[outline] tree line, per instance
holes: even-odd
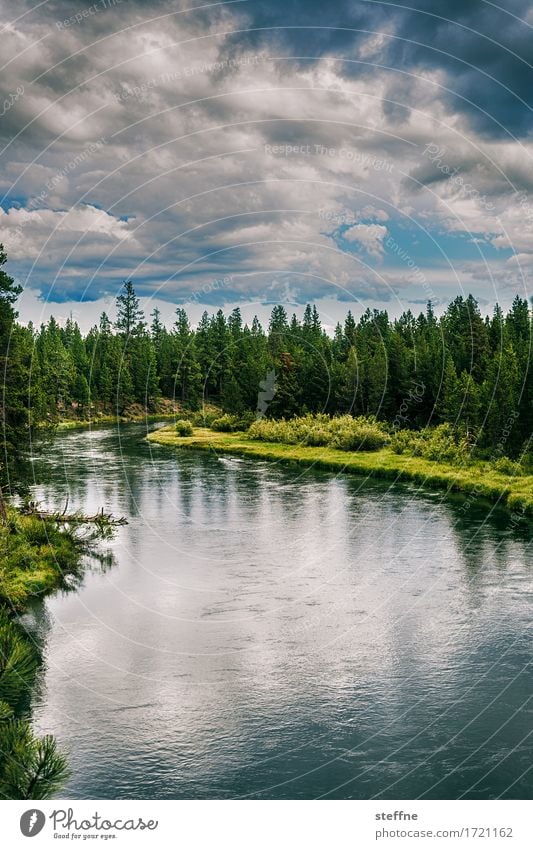
[[[238,306],[227,317],[221,309],[210,315],[206,310],[194,329],[183,306],[176,307],[173,326],[165,326],[156,307],[146,321],[131,281],[126,281],[117,299],[115,322],[103,312],[98,323],[85,336],[72,318],[62,326],[53,318],[38,328],[18,323],[14,306],[19,290],[3,269],[7,257],[0,251],[0,332],[2,341],[4,453],[7,466],[14,461],[25,443],[20,431],[69,416],[90,417],[95,410],[123,415],[135,404],[149,411],[158,411],[162,399],[172,399],[193,410],[210,401],[233,415],[256,410],[265,375],[275,373],[274,393],[265,414],[275,419],[316,412],[373,416],[396,427],[418,428],[447,422],[464,429],[477,444],[515,457],[526,447],[532,433],[533,383],[530,365],[533,315],[526,300],[516,296],[506,315],[498,305],[491,316],[483,316],[474,296],[457,296],[439,318],[430,303],[418,316],[408,310],[393,321],[385,310],[367,309],[357,321],[350,310],[331,336],[326,333],[316,306],[307,305],[302,319],[288,313],[283,305],[274,306],[266,330],[255,316],[251,324],[244,323]]]

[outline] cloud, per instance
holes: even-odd
[[[350,228],[343,233],[343,237],[346,241],[355,243],[363,248],[370,256],[377,257],[382,256],[384,252],[383,242],[388,232],[386,226],[375,224],[357,224]]]
[[[133,276],[140,294],[169,301],[224,305],[289,297],[297,303],[320,298],[390,300],[393,293],[413,287],[399,258],[387,257],[384,275],[383,241],[388,233],[424,232],[431,249],[412,258],[428,278],[450,248],[447,236],[459,234],[493,247],[495,280],[512,252],[529,256],[533,243],[528,207],[532,190],[528,109],[518,99],[523,83],[501,100],[489,73],[508,85],[519,66],[528,80],[526,25],[484,3],[430,3],[416,11],[344,0],[330,8],[314,1],[285,4],[261,0],[189,10],[185,4],[121,2],[82,16],[88,4],[59,1],[32,8],[10,1],[4,18],[15,21],[3,31],[5,113],[0,121],[0,190],[1,194],[0,237],[7,249],[13,274],[44,297],[66,302],[80,298],[98,300],[115,293],[124,277]],[[430,145],[440,146],[447,173],[425,152]],[[507,128],[522,136],[517,143],[497,127],[507,109]],[[482,289],[483,282],[470,267],[461,279]],[[212,281],[231,276],[231,284],[216,290]],[[480,108],[486,101],[493,111],[482,119]],[[448,261],[450,279],[454,281],[456,260]],[[525,6],[517,2],[508,9],[519,15]]]

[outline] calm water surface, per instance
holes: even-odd
[[[102,506],[130,520],[105,549],[103,562],[91,558],[81,588],[49,599],[26,618],[43,644],[45,664],[34,698],[34,723],[39,732],[54,733],[70,755],[72,777],[62,798],[489,798],[531,798],[533,781],[532,599],[531,528],[480,505],[461,511],[461,502],[442,501],[442,495],[351,477],[149,446],[142,425],[63,435],[36,471],[48,481],[38,492],[49,505],[61,505],[68,492],[71,505],[91,511]]]

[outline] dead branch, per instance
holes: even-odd
[[[114,526],[127,524],[127,517],[116,517],[109,513],[105,513],[103,508],[94,515],[90,515],[84,514],[80,511],[68,514],[66,512],[68,504],[68,498],[63,512],[41,510],[36,502],[28,502],[21,511],[26,515],[30,515],[44,521],[53,521],[57,523],[72,524],[95,524],[101,527],[106,526]]]

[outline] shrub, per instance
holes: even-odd
[[[398,454],[408,454],[414,457],[419,457],[438,462],[447,462],[456,463],[460,461],[461,465],[469,465],[472,461],[472,446],[469,437],[459,429],[454,429],[450,424],[442,424],[433,428],[425,428],[420,431],[400,430],[393,435],[391,441],[391,449]]]
[[[412,454],[413,452],[415,441],[413,438],[414,435],[412,431],[406,430],[400,430],[394,434],[391,439],[391,448],[395,454],[403,454],[405,453]]]
[[[237,429],[237,421],[236,417],[228,414],[225,414],[211,421],[211,429],[220,432],[232,432]]]
[[[196,427],[210,427],[213,421],[221,416],[222,412],[219,408],[212,405],[208,405],[206,404],[199,410],[192,414],[191,420],[193,425]]]
[[[533,453],[529,451],[526,451],[520,455],[520,463],[522,468],[525,472],[529,474],[533,473]]]
[[[492,465],[495,471],[505,475],[518,476],[522,476],[524,472],[520,463],[514,461],[502,455],[498,460],[494,461]]]
[[[178,435],[184,437],[193,435],[193,427],[190,421],[183,419],[181,419],[175,422],[175,430]]]
[[[227,414],[219,415],[211,421],[210,428],[216,431],[223,432],[247,431],[255,420],[255,414],[251,411],[247,411],[237,415]]]
[[[236,430],[247,430],[255,420],[256,416],[255,412],[251,411],[246,411],[236,417]]]
[[[303,437],[303,441],[305,445],[317,447],[329,445],[331,438],[330,432],[324,427],[317,426],[317,427],[310,430]]]
[[[330,444],[334,447],[347,451],[375,451],[380,449],[386,445],[389,440],[387,435],[377,427],[371,424],[361,424],[359,423],[352,427],[344,429],[335,436]]]
[[[377,450],[389,442],[389,437],[383,426],[372,417],[360,417],[356,418],[346,415],[332,418],[325,414],[309,415],[287,420],[278,420],[262,419],[253,423],[248,432],[250,438],[265,441],[312,446],[326,446],[348,451],[362,450],[366,451]]]

